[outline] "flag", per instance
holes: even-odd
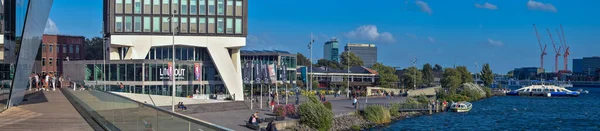
[[[261,75],[263,80],[263,84],[264,82],[265,84],[269,82],[269,75],[268,70],[267,63],[262,63],[261,61],[261,69],[262,73]]]
[[[254,68],[254,73],[255,83],[258,82],[260,82],[261,78],[260,71],[261,73],[260,68],[260,66],[258,62],[254,62],[253,60]]]
[[[251,79],[249,77],[250,73],[249,69],[253,69],[249,67],[251,66],[249,65],[250,63],[249,61],[245,61],[244,65],[242,69],[243,73],[242,71],[243,82],[246,84],[248,84],[250,80]]]
[[[194,63],[194,68],[195,80],[200,81],[202,81],[202,63]]]
[[[271,83],[273,84],[276,83],[277,80],[275,72],[275,64],[269,64],[268,67],[269,70],[268,71],[270,82]]]
[[[281,68],[282,66],[281,70],[282,68],[281,77],[283,78],[281,78],[283,82],[287,81],[288,76],[286,75],[288,75],[287,72],[287,65],[283,62],[282,61],[282,65]]]

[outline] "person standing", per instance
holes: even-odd
[[[60,88],[62,88],[64,84],[64,82],[63,84],[64,79],[62,75],[59,76],[59,80]]]
[[[120,89],[120,92],[124,92],[124,87],[123,83],[120,83],[120,87],[119,85]]]
[[[35,86],[37,92],[39,89],[39,85],[40,81],[39,74],[34,74],[35,82]]]
[[[45,89],[43,90],[48,91],[49,86],[49,82],[50,78],[49,74],[46,73],[44,77],[45,79],[44,80],[45,84],[43,85],[45,85]]]
[[[53,91],[55,91],[56,85],[56,77],[54,73],[52,73],[51,76],[51,81],[53,89]]]

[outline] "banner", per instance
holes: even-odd
[[[261,75],[263,82],[264,84],[265,82],[265,84],[269,82],[270,77],[268,71],[267,63],[262,63],[261,61],[261,73],[262,71]]]
[[[261,78],[260,73],[261,75],[260,71],[261,72],[259,63],[257,63],[253,61],[254,67],[254,74],[255,82],[253,83],[257,83],[260,82]]]
[[[282,68],[281,74],[281,78],[282,76],[281,80],[285,83],[286,82],[288,77],[287,70],[287,66],[283,61],[281,67],[282,67],[281,70]]]
[[[271,85],[272,84],[275,84],[277,80],[276,77],[275,70],[275,66],[274,64],[270,64],[269,66],[268,64],[268,70],[269,68],[268,72],[270,80]]]
[[[202,63],[194,63],[194,68],[195,80],[200,81],[202,81]]]
[[[243,83],[248,84],[250,80],[249,76],[250,72],[249,69],[253,69],[249,67],[251,66],[249,65],[250,63],[249,61],[245,61],[245,62],[242,68],[242,73]]]

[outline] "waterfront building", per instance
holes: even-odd
[[[332,69],[327,67],[313,67],[312,74],[310,71],[310,67],[301,67],[297,69],[297,75],[298,79],[302,80],[305,85],[310,82],[309,76],[312,76],[313,80],[319,81],[318,88],[327,89],[334,89],[343,86],[346,78],[349,78],[350,87],[356,87],[365,88],[371,86],[377,86],[376,82],[379,77],[376,71],[366,67],[361,66],[350,67],[349,71],[344,69],[340,70],[336,69]],[[307,88],[305,87],[299,87],[302,88]]]
[[[580,59],[573,59],[573,68],[572,66],[573,73],[581,74],[586,75],[595,75],[597,71],[596,71],[599,67],[600,69],[600,56],[595,56],[593,57],[584,57]]]
[[[327,60],[339,62],[339,51],[338,42],[336,38],[332,38],[331,40],[327,41],[324,45],[324,56],[323,58]]]
[[[539,74],[542,74],[544,71],[544,69],[537,67],[523,67],[519,68],[515,68],[513,71],[513,77],[515,77],[519,80],[524,80],[528,79],[533,80],[537,80],[541,78],[551,78],[550,76],[548,77],[540,77]]]
[[[367,44],[353,43],[349,43],[345,46],[345,50],[353,53],[357,56],[362,59],[363,63],[364,66],[368,67],[372,67],[377,61],[377,46],[376,48],[375,44]]]
[[[267,64],[272,65],[278,70],[275,75],[280,77],[277,77],[277,83],[290,83],[295,83],[296,77],[292,74],[296,74],[297,61],[296,54],[292,54],[286,51],[272,50],[241,50],[241,59],[243,63],[249,62],[254,64],[263,63]],[[287,76],[286,81],[283,81],[282,74]],[[283,65],[286,65],[285,73],[283,73]],[[242,68],[243,72],[248,70],[245,70],[250,68]],[[248,82],[254,82],[251,78]],[[248,75],[248,78],[254,77]],[[256,72],[253,69],[252,72]],[[291,73],[292,75],[286,75]],[[257,73],[252,73],[255,74]]]

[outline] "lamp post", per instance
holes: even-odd
[[[176,82],[175,70],[176,65],[175,67],[175,34],[177,30],[177,28],[176,26],[175,28],[176,24],[173,29],[172,27],[172,56],[172,71],[171,75],[172,79],[172,112],[175,112],[175,100],[176,86],[175,82]],[[172,16],[170,20],[171,23],[175,23],[173,22],[175,18],[174,16],[176,12],[177,14],[177,10],[173,10]]]
[[[306,81],[309,83],[305,85],[307,85],[307,89],[306,89],[308,92],[309,88],[312,88],[312,74],[313,76],[312,72],[313,68],[312,70],[312,44],[314,43],[313,34],[311,31],[311,36],[310,40],[311,39],[309,43],[308,47],[310,51],[310,57],[309,62],[310,72],[307,76],[309,80]]]

